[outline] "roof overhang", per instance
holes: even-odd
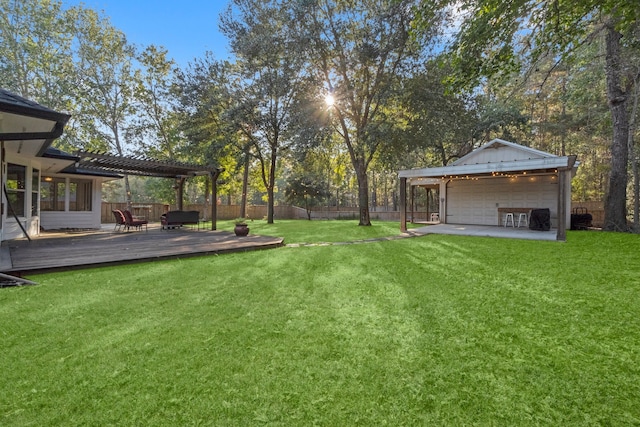
[[[71,116],[67,114],[57,112],[32,101],[26,99],[0,88],[0,141],[5,142],[5,149],[25,156],[42,156],[54,140],[62,135],[65,126]]]
[[[536,171],[543,173],[555,173],[559,169],[573,168],[578,166],[574,156],[565,156],[561,157],[549,157],[537,159],[522,160],[496,163],[490,163],[466,165],[453,165],[441,167],[414,169],[399,171],[399,177],[411,179],[420,178],[436,178],[443,179],[464,176],[491,176]]]

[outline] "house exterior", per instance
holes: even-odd
[[[117,174],[84,174],[75,167],[79,157],[51,148],[51,143],[61,135],[70,115],[57,112],[0,88],[0,186],[2,190],[0,220],[0,241],[38,235],[41,229],[82,228],[100,228],[101,185],[104,180],[118,178]]]
[[[414,187],[423,187],[435,190],[439,193],[439,222],[454,224],[481,225],[497,226],[501,224],[503,214],[509,210],[524,211],[531,209],[549,209],[551,217],[551,227],[558,229],[558,240],[565,240],[566,228],[570,226],[571,180],[578,167],[575,156],[558,156],[500,139],[494,139],[448,166],[431,168],[404,170],[399,172],[401,184],[401,201],[406,199],[407,184],[412,191]],[[402,227],[406,229],[406,217],[407,207],[405,202],[401,214]]]
[[[97,229],[101,227],[101,190],[103,182],[121,178],[126,174],[174,179],[178,190],[178,209],[181,211],[185,179],[196,176],[208,176],[211,181],[211,200],[217,200],[217,180],[223,169],[213,166],[194,165],[173,160],[163,161],[138,157],[132,158],[95,152],[79,151],[75,156],[51,147],[52,142],[61,135],[70,116],[53,110],[0,88],[0,193],[0,241],[39,235],[41,230],[69,229]],[[216,229],[217,205],[211,202],[212,231]]]

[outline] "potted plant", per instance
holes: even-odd
[[[245,218],[238,218],[234,220],[235,223],[234,232],[236,236],[247,236],[249,232],[249,229],[246,222]]]

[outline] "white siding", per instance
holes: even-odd
[[[3,239],[6,240],[21,238],[25,237],[25,235],[13,216],[9,215],[4,221],[3,235]],[[18,217],[22,225],[30,236],[31,237],[39,235],[39,221],[37,217],[32,217],[28,219]]]
[[[41,225],[44,230],[51,230],[72,228],[93,229],[99,229],[101,226],[101,182],[92,177],[92,211],[65,211],[40,211],[40,219]]]
[[[550,176],[536,176],[534,177],[504,178],[491,178],[475,180],[455,180],[447,183],[447,223],[459,224],[498,225],[498,208],[507,207],[540,208],[549,208],[551,212],[552,223],[555,227],[557,223],[557,203],[558,191],[557,178]]]
[[[41,222],[43,230],[69,229],[73,228],[80,229],[97,229],[101,226],[100,221],[99,212],[41,212]]]
[[[510,146],[496,145],[482,150],[479,150],[473,153],[461,163],[457,163],[456,165],[469,165],[478,164],[495,163],[534,159],[543,157],[534,155],[530,152],[521,150]]]

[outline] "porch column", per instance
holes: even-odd
[[[561,170],[558,170],[558,210],[557,214],[558,218],[558,223],[557,236],[556,240],[561,241],[566,241],[566,219],[565,221],[566,213],[566,197],[565,186],[566,184],[565,171]]]
[[[407,232],[406,221],[406,188],[407,178],[403,177],[400,180],[400,220],[400,228],[401,232]]]
[[[570,193],[569,187],[571,179],[572,170],[576,160],[576,156],[568,156],[568,162],[567,167],[562,168],[558,168],[558,210],[557,214],[558,218],[558,222],[557,241],[566,241],[566,229],[568,209],[567,204],[567,197]]]
[[[411,223],[414,223],[415,200],[415,187],[414,185],[410,185],[410,205],[411,219]]]

